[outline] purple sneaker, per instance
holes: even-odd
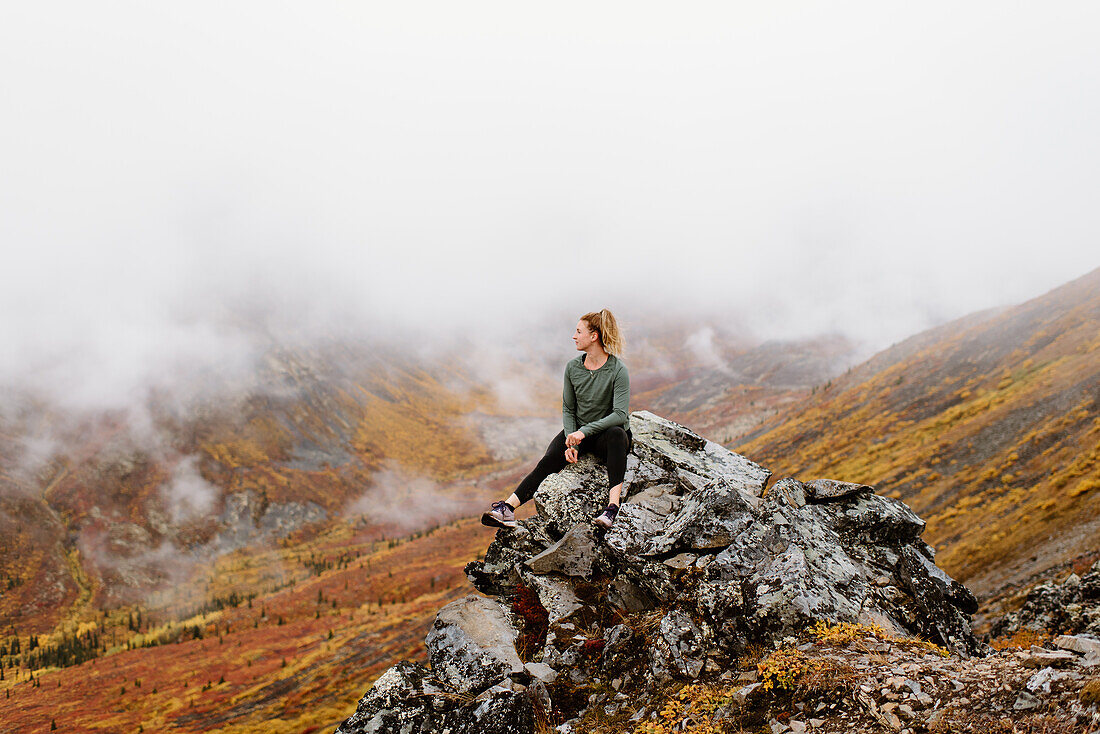
[[[593,522],[597,525],[605,529],[609,529],[612,527],[619,508],[615,505],[610,505],[601,513],[593,518]]]
[[[509,528],[513,528],[517,526],[513,509],[505,501],[493,502],[490,510],[482,514],[481,521],[483,525],[494,527]]]

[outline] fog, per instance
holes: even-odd
[[[76,407],[109,407],[142,386],[166,386],[207,369],[249,372],[266,341],[374,335],[408,350],[463,339],[471,352],[514,345],[516,336],[560,328],[563,353],[577,315],[606,306],[636,329],[660,318],[683,323],[692,348],[710,349],[706,324],[730,324],[765,339],[842,332],[877,348],[974,310],[1023,301],[1097,267],[1100,220],[1100,7],[1091,3],[1008,5],[1001,3],[425,3],[36,3],[12,4],[0,25],[0,274],[0,383],[45,391]]]

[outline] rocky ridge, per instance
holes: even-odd
[[[606,498],[605,468],[589,456],[544,481],[535,496],[537,515],[497,534],[482,561],[469,563],[465,571],[478,592],[443,607],[426,639],[430,667],[402,661],[382,675],[337,732],[341,734],[376,732],[516,732],[588,730],[654,732],[737,730],[745,724],[769,725],[773,731],[894,729],[927,730],[943,719],[946,694],[966,689],[978,657],[992,652],[971,633],[970,616],[979,606],[971,593],[935,565],[934,550],[920,539],[925,523],[900,501],[876,494],[872,487],[826,479],[803,482],[786,477],[764,492],[770,471],[679,425],[644,411],[630,415],[634,440],[622,506],[613,530],[600,534],[589,523]],[[1068,676],[1050,673],[1033,697],[1065,688]],[[1019,697],[1034,682],[1030,676],[1005,685]],[[1007,665],[1023,668],[1023,658],[1005,657]]]

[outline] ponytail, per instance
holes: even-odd
[[[584,315],[580,318],[587,323],[590,330],[597,332],[602,346],[611,355],[618,357],[622,355],[625,345],[624,339],[616,320],[611,311],[605,308],[598,312],[592,312]]]

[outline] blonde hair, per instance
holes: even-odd
[[[579,318],[587,323],[590,330],[597,332],[601,344],[608,353],[617,357],[622,355],[625,345],[624,339],[616,320],[612,313],[606,308],[598,312],[587,313]]]

